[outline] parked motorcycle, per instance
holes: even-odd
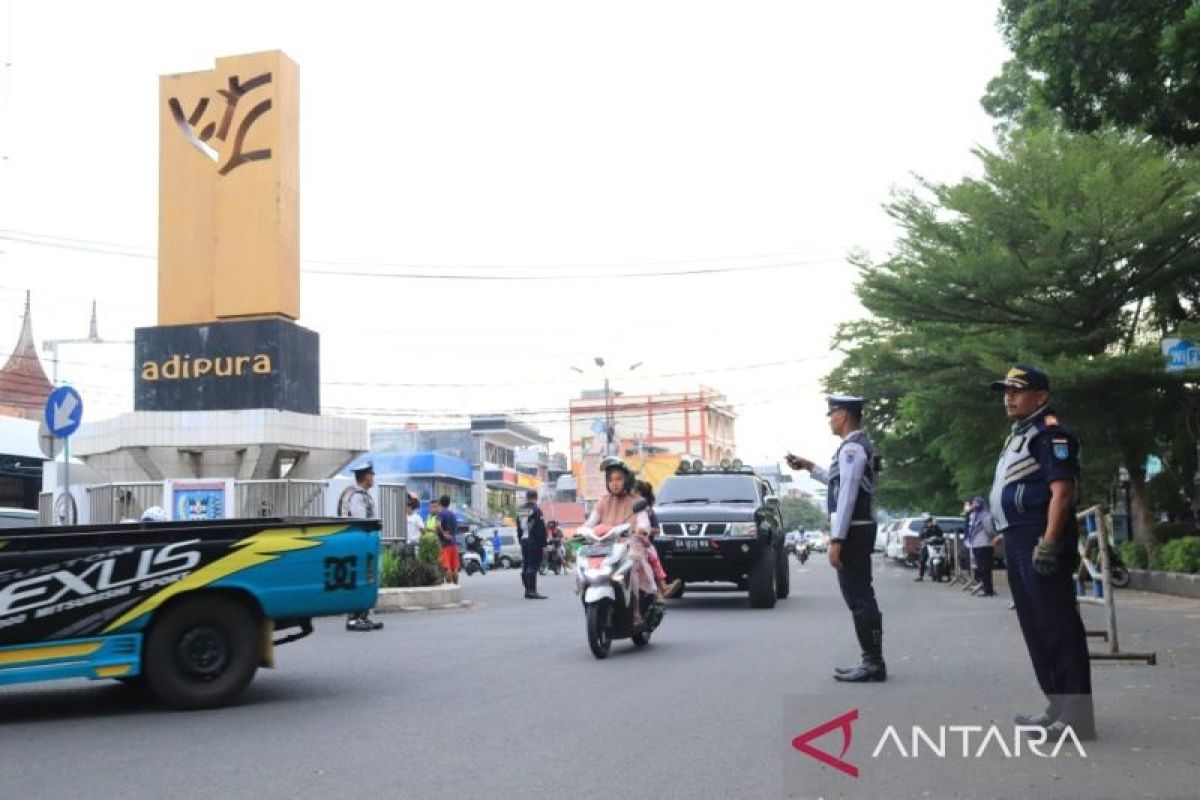
[[[626,522],[601,533],[588,528],[580,528],[579,533],[587,544],[578,552],[575,569],[577,590],[581,595],[586,617],[588,645],[597,660],[607,657],[613,640],[628,638],[639,648],[649,643],[651,635],[661,622],[664,614],[664,605],[658,602],[655,594],[642,592],[639,601],[642,619],[638,626],[633,623],[633,591],[630,579],[634,563],[628,539],[632,535],[630,524]],[[643,499],[634,504],[635,515],[648,506]]]
[[[928,561],[927,566],[931,581],[938,582],[944,579],[949,581],[950,575],[950,568],[946,540],[939,538],[934,538],[926,540],[926,546],[928,553]]]
[[[1129,586],[1130,582],[1130,574],[1126,566],[1117,551],[1110,547],[1108,550],[1110,573],[1110,580],[1113,587],[1118,588],[1124,588]]]

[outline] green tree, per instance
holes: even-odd
[[[1026,122],[1043,119],[1047,108],[1058,114],[1071,131],[1091,132],[1110,126],[1142,131],[1173,145],[1189,147],[1200,143],[1200,4],[1189,0],[1002,0],[998,25],[1015,56],[990,83],[982,104],[998,119]]]
[[[1200,177],[1196,162],[1129,135],[1112,131],[1078,136],[1052,128],[1014,130],[996,151],[977,151],[984,175],[948,185],[922,182],[918,191],[901,192],[887,208],[903,232],[893,255],[878,263],[860,256],[858,298],[875,319],[842,326],[838,339],[848,351],[846,360],[826,379],[830,389],[862,392],[874,400],[866,422],[884,458],[879,497],[885,506],[958,508],[963,498],[986,491],[1007,425],[998,398],[986,385],[1016,361],[1037,362],[1053,376],[1057,409],[1083,433],[1086,500],[1105,500],[1118,464],[1129,465],[1134,497],[1144,517],[1147,513],[1144,463],[1176,421],[1188,390],[1179,378],[1165,374],[1158,339],[1195,317],[1200,306],[1200,216],[1197,201]]]
[[[828,527],[828,516],[825,510],[808,500],[797,498],[782,498],[780,502],[780,509],[783,521],[784,529],[789,531],[798,529],[809,530],[821,530]]]

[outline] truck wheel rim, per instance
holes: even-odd
[[[210,626],[198,626],[187,631],[180,639],[177,648],[177,659],[184,672],[193,678],[205,681],[214,679],[224,672],[229,660],[228,640],[220,630]]]

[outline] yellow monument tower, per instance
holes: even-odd
[[[298,67],[281,51],[217,58],[215,70],[160,77],[160,198],[158,324],[173,325],[252,317],[299,318],[298,213]]]
[[[298,67],[283,52],[271,51],[216,59],[216,69],[160,77],[160,178],[158,326],[137,330],[135,409],[149,411],[198,411],[270,408],[309,414],[319,414],[318,337],[295,323],[300,311],[298,244]]]
[[[132,502],[160,504],[177,520],[197,513],[188,498],[203,495],[205,517],[326,513],[324,481],[368,445],[364,420],[320,416],[318,335],[296,323],[300,312],[298,245],[298,67],[283,52],[271,51],[215,59],[215,69],[159,77],[160,178],[158,324],[135,330],[135,411],[82,426],[72,439],[72,450],[106,492],[76,492],[82,512],[93,522],[110,522],[129,514]],[[304,491],[276,487],[272,480],[304,481]]]

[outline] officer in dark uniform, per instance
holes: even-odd
[[[537,504],[537,490],[527,490],[526,501],[519,513],[522,559],[522,580],[525,590],[524,599],[548,599],[544,596],[537,591],[537,578],[547,541],[546,527],[543,514]]]
[[[1075,494],[1080,471],[1080,447],[1076,434],[1049,408],[1050,384],[1047,374],[1031,365],[1016,365],[1002,380],[992,383],[992,389],[1004,391],[1004,407],[1013,427],[998,461],[990,501],[994,526],[1003,536],[1008,577],[1013,600],[1038,683],[1049,703],[1045,713],[1015,717],[1018,724],[1044,726],[1054,739],[1069,725],[1080,740],[1095,738],[1088,646],[1074,591],[1073,576],[1078,557]]]
[[[785,459],[791,468],[808,470],[813,478],[828,486],[827,501],[831,519],[831,537],[828,553],[830,563],[837,571],[839,585],[854,622],[855,631],[862,651],[862,662],[855,667],[835,669],[834,679],[846,682],[886,681],[887,674],[882,652],[882,616],[873,590],[870,557],[875,542],[876,528],[872,507],[875,482],[874,447],[861,428],[864,399],[857,397],[835,395],[827,399],[830,429],[843,439],[827,472],[810,461],[789,454]]]

